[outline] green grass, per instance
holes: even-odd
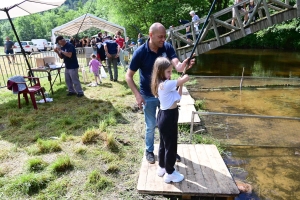
[[[74,166],[71,162],[70,157],[66,155],[67,156],[62,156],[58,157],[56,161],[49,166],[50,171],[55,173],[58,174],[66,172],[73,169],[74,167]]]
[[[47,165],[47,163],[40,158],[33,158],[27,161],[27,170],[31,172],[38,172],[44,170]]]
[[[82,83],[85,96],[81,98],[66,96],[66,87],[62,75],[62,84],[57,81],[54,85],[54,94],[49,96],[55,101],[44,104],[38,104],[38,110],[34,110],[31,104],[26,105],[24,99],[21,100],[22,109],[18,109],[17,96],[5,89],[0,90],[0,150],[0,192],[1,199],[63,199],[67,196],[72,199],[98,199],[102,197],[109,199],[167,199],[160,195],[151,196],[139,194],[136,189],[140,166],[144,151],[144,116],[132,108],[136,101],[124,78],[125,74],[123,68],[119,67],[119,82],[112,82],[107,79],[103,79],[103,84],[98,87],[89,87]],[[179,135],[179,142],[184,143],[189,135],[189,126],[183,126],[179,129],[184,133]],[[41,78],[42,84],[49,92],[49,84],[46,78]],[[89,81],[93,80],[92,74],[89,74]],[[138,74],[134,78],[138,84]],[[158,135],[156,135],[156,143],[158,143]]]

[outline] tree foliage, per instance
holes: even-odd
[[[84,14],[89,13],[101,18],[120,25],[126,28],[127,35],[132,38],[136,38],[138,33],[148,34],[148,30],[151,24],[155,22],[161,22],[166,27],[179,25],[178,20],[181,19],[191,20],[189,13],[192,9],[201,17],[207,15],[213,0],[132,0],[116,0],[112,1],[104,0],[66,0],[63,6],[55,9],[27,16],[17,18],[13,20],[14,25],[21,40],[30,40],[36,38],[43,38],[50,40],[51,34],[51,30],[56,27],[68,22]],[[285,48],[300,49],[299,34],[299,27],[300,19],[294,19],[287,22],[277,25],[268,28],[229,44],[225,47],[266,48]],[[0,23],[0,35],[4,40],[7,35],[16,42],[16,38],[12,31],[11,26],[7,20],[2,20]],[[219,11],[233,4],[233,0],[218,0],[212,12]],[[79,34],[79,37],[86,35],[90,36],[95,34],[100,30],[95,28]],[[295,4],[295,0],[290,0],[291,5]],[[0,40],[0,46],[4,42]]]

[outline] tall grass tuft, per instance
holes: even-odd
[[[45,188],[46,188],[47,184],[54,178],[52,175],[48,174],[38,174],[31,173],[27,174],[24,174],[19,176],[9,182],[6,191],[7,192],[12,194],[18,191],[24,194],[31,195],[32,195],[39,192],[41,190]]]
[[[64,142],[67,140],[67,134],[65,132],[60,135],[60,139],[63,143]]]
[[[47,165],[47,163],[40,158],[35,158],[28,160],[26,166],[28,167],[26,167],[28,171],[33,172],[37,172],[43,170]]]
[[[113,185],[112,181],[107,177],[102,175],[101,174],[99,171],[95,170],[91,172],[88,178],[88,180],[86,184],[86,188],[89,189],[96,191],[100,191],[105,189]]]
[[[116,173],[120,171],[119,165],[115,163],[110,163],[107,170],[106,169],[106,173]]]
[[[196,111],[201,111],[205,110],[205,99],[201,100],[196,100],[195,103],[195,107]]]
[[[51,171],[55,173],[63,173],[69,170],[72,170],[74,167],[70,160],[70,157],[68,156],[62,156],[58,157],[56,161],[49,166],[50,170]]]
[[[97,130],[94,128],[90,129],[87,129],[89,130],[85,131],[81,138],[81,139],[84,144],[89,143],[96,142],[98,137],[100,136],[99,131],[100,130]]]
[[[60,146],[58,141],[52,140],[46,140],[38,139],[37,141],[38,153],[48,153],[57,152],[62,150]]]
[[[114,136],[112,133],[108,134],[107,137],[106,144],[108,148],[109,149],[113,152],[117,152],[118,150],[118,146]]]

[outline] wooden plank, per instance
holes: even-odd
[[[198,188],[196,184],[195,183],[195,177],[193,171],[193,166],[192,162],[188,145],[182,144],[181,145],[183,153],[183,157],[185,158],[185,163],[184,163],[186,166],[186,173],[185,182],[187,182],[187,188],[185,188],[184,193],[185,194],[189,193],[192,194],[198,193]]]
[[[226,176],[221,173],[223,171],[222,167],[224,166],[220,166],[216,165],[219,163],[215,160],[215,151],[214,153],[211,149],[213,145],[205,145],[204,147],[206,152],[210,159],[211,165],[211,167],[213,171],[216,178],[216,180],[218,184],[219,189],[221,194],[231,194],[231,192],[227,186],[227,184],[231,184],[231,182],[228,183]],[[227,169],[226,167],[225,169]],[[221,159],[222,161],[222,158]]]
[[[219,180],[219,183],[223,184],[221,185],[226,185],[229,193],[227,194],[231,194],[235,195],[239,194],[239,191],[228,169],[221,156],[218,151],[217,147],[215,145],[211,145],[209,149],[212,155],[213,161],[214,166],[219,167],[215,170],[222,174],[222,175]],[[209,146],[205,146],[206,149]],[[224,194],[226,194],[225,192]]]
[[[146,186],[146,190],[156,192],[157,192],[161,189],[157,190],[155,180],[156,175],[157,177],[156,170],[156,166],[157,165],[148,163],[148,171],[146,181],[147,179]]]
[[[195,145],[196,152],[203,175],[204,179],[207,189],[208,194],[221,194],[220,188],[214,173],[212,169],[212,166],[210,162],[210,159],[207,154],[204,145]]]
[[[146,191],[147,191],[146,186],[148,170],[148,165],[149,165],[147,161],[145,156],[143,156],[142,163],[141,162],[141,167],[139,175],[137,189],[139,192]]]
[[[158,156],[159,144],[154,144],[154,148],[155,160],[155,164],[152,165],[155,165],[155,169],[153,177],[154,176],[155,176],[154,181],[155,185],[155,189],[156,193],[162,193],[165,191],[163,190],[162,190],[164,183],[163,177],[159,177],[157,174],[157,170],[159,166],[158,161]]]
[[[180,185],[182,193],[183,193],[184,190],[184,194],[188,193],[189,190],[187,178],[187,170],[188,170],[186,165],[185,162],[186,164],[186,159],[184,155],[183,150],[184,145],[180,144],[178,144],[177,151],[177,152],[181,158],[181,162],[176,162],[176,170],[177,170],[182,174],[184,175],[184,179],[181,183]]]
[[[202,194],[204,194],[208,193],[208,188],[207,188],[203,173],[202,172],[199,159],[196,152],[195,145],[189,145],[190,157],[192,161],[194,173],[195,180],[194,184],[197,185],[197,191]]]

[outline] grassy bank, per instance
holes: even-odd
[[[119,82],[112,82],[104,78],[102,85],[95,87],[90,87],[83,85],[85,97],[79,98],[75,96],[68,97],[64,81],[61,83],[57,82],[54,86],[54,94],[50,96],[54,102],[43,104],[38,104],[38,110],[34,110],[31,104],[26,105],[24,100],[21,101],[22,109],[17,109],[17,96],[5,89],[0,89],[0,150],[0,199],[167,199],[162,196],[147,196],[138,194],[136,188],[140,165],[144,149],[144,125],[143,114],[138,111],[134,105],[135,99],[125,81],[123,68],[119,67]],[[189,126],[183,126],[179,128],[184,133],[180,134],[179,143],[187,143]],[[49,85],[45,77],[41,82],[49,91]],[[89,73],[89,81],[94,79]],[[201,142],[198,136],[194,141]],[[155,140],[158,142],[158,132]]]

